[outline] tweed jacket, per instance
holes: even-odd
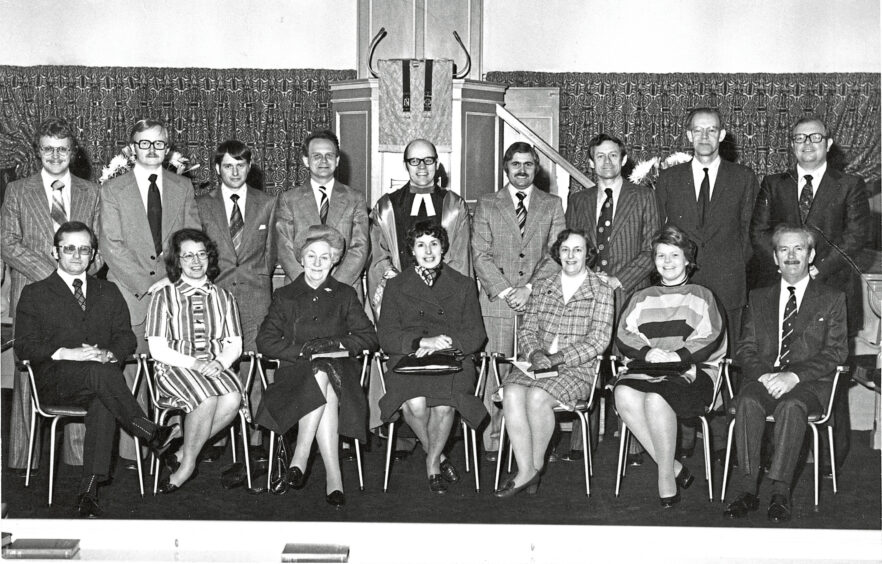
[[[498,294],[507,288],[535,284],[559,271],[559,265],[551,259],[549,251],[558,234],[565,228],[564,215],[560,199],[556,196],[547,194],[534,187],[531,193],[524,234],[521,235],[510,190],[506,187],[495,193],[482,196],[477,205],[473,222],[471,245],[476,275],[481,284],[480,303],[483,315],[494,317],[514,317],[515,313],[504,299],[499,299]]]
[[[558,337],[558,349],[563,355],[566,371],[587,382],[592,386],[596,377],[594,359],[606,350],[611,341],[614,310],[613,290],[591,271],[568,303],[564,303],[560,276],[553,276],[534,286],[529,304],[518,332],[518,350],[521,357],[528,360],[535,351],[548,351],[555,337]]]

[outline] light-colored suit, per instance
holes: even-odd
[[[355,288],[361,298],[363,295],[361,277],[368,259],[370,248],[369,226],[366,201],[361,193],[335,180],[331,194],[326,225],[334,228],[342,234],[346,242],[346,249],[341,261],[332,272],[334,278]],[[295,251],[303,244],[308,227],[320,224],[320,215],[311,185],[308,183],[281,194],[279,199],[276,228],[278,235],[278,257],[289,283],[303,272],[302,267],[295,257]]]
[[[560,267],[550,256],[549,249],[565,226],[564,214],[560,198],[545,193],[533,187],[529,201],[524,234],[521,235],[510,191],[507,187],[495,193],[482,196],[477,205],[473,222],[471,245],[476,275],[481,285],[480,304],[488,339],[485,350],[513,356],[514,320],[517,314],[499,294],[506,289],[536,284],[559,271]],[[484,432],[484,446],[488,451],[497,448],[501,414],[492,399],[493,386],[486,386],[483,403],[491,415],[491,420]]]
[[[14,320],[16,306],[24,285],[42,280],[55,272],[56,264],[51,255],[55,231],[41,173],[9,183],[0,215],[0,253],[5,264],[10,267],[10,315]],[[28,428],[31,408],[29,390],[25,384],[25,376],[23,372],[14,379],[13,403],[10,419],[9,448],[7,452],[7,466],[14,468],[24,468],[27,463]],[[71,175],[69,220],[82,222],[97,232],[99,213],[99,190],[96,184]],[[65,444],[65,461],[69,463],[81,463],[80,447],[85,430],[82,424],[68,425],[69,437]],[[89,272],[95,272],[101,265],[101,258],[98,254]],[[40,442],[36,441],[35,448],[39,449]]]

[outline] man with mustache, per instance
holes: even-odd
[[[540,166],[539,155],[533,146],[524,142],[517,142],[510,145],[503,155],[503,167],[508,179],[507,185],[496,193],[482,196],[477,205],[473,226],[472,249],[477,277],[481,284],[480,303],[488,339],[485,351],[502,353],[509,358],[515,353],[513,347],[515,319],[526,310],[533,284],[555,273],[560,267],[549,257],[550,246],[565,227],[563,208],[559,198],[536,189],[533,182]],[[484,403],[491,415],[490,423],[484,431],[483,441],[486,455],[491,461],[497,452],[501,420],[501,411],[492,399],[495,386],[485,386]],[[500,365],[500,371],[508,371],[508,365]]]

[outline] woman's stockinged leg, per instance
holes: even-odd
[[[431,475],[440,473],[440,465],[442,453],[450,434],[454,419],[455,412],[453,408],[449,406],[436,406],[429,408],[429,419],[427,429],[428,433],[427,458],[427,475]]]
[[[648,393],[645,399],[645,406],[647,418],[651,423],[649,429],[654,449],[654,458],[658,466],[658,488],[660,497],[669,497],[676,494],[675,473],[675,453],[677,432],[677,418],[675,413],[668,403],[658,394]],[[678,461],[676,466],[681,467]]]
[[[197,457],[205,443],[211,435],[211,425],[217,405],[218,397],[209,397],[196,407],[193,411],[186,415],[185,420],[183,445],[179,452],[180,468],[169,477],[169,483],[178,486],[182,485],[192,474],[196,467]]]
[[[528,478],[534,474],[533,467],[533,452],[532,447],[533,443],[532,434],[527,414],[527,387],[515,384],[509,384],[504,387],[503,398],[503,411],[508,436],[512,446],[517,464],[519,476],[523,475]]]
[[[650,423],[646,412],[645,399],[647,394],[624,385],[616,386],[614,391],[616,408],[620,416],[631,432],[643,446],[650,456],[656,461],[655,449],[650,432]]]
[[[532,469],[538,472],[544,467],[546,454],[556,423],[553,408],[558,402],[550,394],[539,388],[532,388],[527,392],[526,403],[526,410],[528,422],[531,430],[532,444]],[[525,476],[528,480],[534,472],[529,476]],[[520,481],[516,481],[516,485],[520,485]]]

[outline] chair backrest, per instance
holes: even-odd
[[[837,365],[833,379],[830,397],[826,408],[821,417],[815,424],[822,424],[826,422],[832,414],[833,404],[841,374],[849,372],[849,367],[842,365]]]
[[[31,392],[30,396],[32,408],[44,417],[51,417],[42,408],[39,399],[33,371],[31,364],[29,360],[22,360],[21,365],[25,368],[28,373],[28,380]]]

